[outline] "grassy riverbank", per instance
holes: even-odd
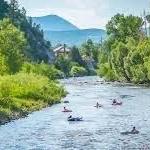
[[[66,96],[66,92],[63,87],[59,85],[56,81],[51,81],[46,77],[34,74],[27,74],[21,73],[21,74],[2,76],[0,78],[0,124],[3,124],[10,121],[10,120],[25,116],[30,113],[34,111],[42,109],[44,107],[49,106],[56,103],[59,103],[62,97]]]

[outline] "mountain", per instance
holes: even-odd
[[[37,23],[35,24],[40,24],[42,29],[45,31],[49,30],[52,31],[63,31],[74,30],[78,30],[78,28],[74,25],[62,18],[56,15],[50,15],[46,16],[40,17],[35,17],[31,18],[33,19],[33,22]]]
[[[101,40],[106,38],[106,34],[105,30],[99,29],[84,29],[82,30],[77,27],[68,21],[56,15],[47,15],[49,16],[37,17],[33,17],[33,22],[37,24],[40,24],[42,29],[44,30],[44,35],[47,40],[51,41],[52,45],[62,44],[66,44],[70,46],[75,45],[81,45],[81,44],[89,39],[91,39],[95,42],[100,42]]]
[[[61,32],[55,31],[44,31],[44,34],[46,39],[51,41],[52,45],[55,45],[59,43],[64,43],[70,46],[75,45],[81,45],[84,41],[85,43],[88,39],[92,39],[95,43],[96,41],[96,43],[101,41],[101,39],[105,39],[106,35],[106,34],[105,30],[99,29],[85,29],[83,30],[79,30],[63,31],[59,31]]]

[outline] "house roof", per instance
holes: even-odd
[[[65,52],[70,52],[71,50],[71,49],[66,47],[64,48],[64,46],[60,46],[52,50],[56,53],[59,52],[64,52],[64,50],[65,48]]]

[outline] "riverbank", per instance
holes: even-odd
[[[50,105],[47,103],[43,103],[39,102],[37,103],[33,101],[32,104],[34,104],[33,108],[29,108],[31,109],[24,111],[26,110],[21,110],[17,112],[13,111],[14,112],[9,112],[9,110],[5,109],[3,109],[3,112],[1,109],[0,114],[0,126],[3,125],[4,125],[14,120],[18,120],[18,119],[26,117],[30,114],[36,111],[38,111],[42,109],[47,107],[51,107],[52,105],[60,103],[62,101],[57,101],[57,102]],[[29,103],[31,103],[30,101]]]
[[[26,117],[26,116],[34,111],[41,110],[41,109],[52,105],[58,103],[60,103],[61,99],[61,98],[65,97],[67,93],[64,88],[64,87],[60,85],[58,81],[52,81],[50,80],[46,77],[34,74],[28,74],[21,73],[14,75],[0,76],[0,125],[2,125],[11,121],[22,117]]]

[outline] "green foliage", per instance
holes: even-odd
[[[63,72],[59,71],[61,70],[56,69],[54,65],[45,64],[45,63],[36,64],[34,63],[29,63],[27,62],[23,64],[22,68],[22,72],[27,73],[33,73],[44,76],[48,77],[50,80],[54,80],[59,78],[63,78],[64,76]]]
[[[122,14],[118,14],[111,18],[111,19],[106,26],[107,31],[108,35],[114,35],[114,38],[117,40],[124,42],[126,41],[126,38],[131,37],[132,37],[137,40],[140,38],[141,29],[142,23],[143,25],[143,20],[139,17],[131,16],[133,15],[125,16]]]
[[[21,66],[23,62],[23,52],[26,45],[26,41],[24,37],[24,34],[18,30],[15,26],[11,24],[9,19],[5,19],[2,21],[0,21],[0,61],[2,62],[0,62],[2,66],[1,67],[2,70],[1,71],[2,74],[8,73],[12,74],[18,72],[21,67]]]
[[[80,50],[82,55],[85,56],[92,56],[92,50],[94,46],[93,42],[91,42],[93,41],[89,39],[87,42],[82,44],[81,50]]]
[[[85,68],[76,66],[74,66],[72,67],[70,72],[71,76],[76,77],[84,76],[87,75],[87,70]]]
[[[72,62],[75,62],[82,66],[84,66],[85,65],[83,61],[78,48],[74,46],[73,45],[71,52],[69,56]]]
[[[27,17],[26,16],[26,11],[24,8],[20,8],[19,5],[18,0],[10,0],[8,4],[5,0],[0,0],[0,20],[2,20],[4,18],[8,18],[10,19],[12,24],[24,33],[25,37],[27,41],[27,46],[25,50],[24,49],[24,53],[26,56],[27,57],[33,61],[39,62],[44,61],[44,62],[48,62],[52,61],[52,57],[49,56],[50,55],[52,56],[52,54],[50,42],[48,42],[44,39],[43,30],[40,29],[40,25],[35,25],[37,24],[33,23],[31,18]]]
[[[9,7],[8,3],[4,0],[0,0],[0,20],[7,16]]]
[[[83,58],[89,57],[88,58],[90,57],[91,58],[96,62],[98,62],[98,58],[99,48],[100,45],[96,44],[95,45],[91,39],[88,39],[90,40],[86,40],[88,41],[86,42],[81,45],[80,52]]]
[[[11,110],[8,112],[18,112],[19,110],[19,113],[33,111],[41,108],[49,104],[50,105],[59,102],[61,98],[62,97],[66,95],[66,93],[63,87],[59,86],[56,82],[52,81],[51,81],[46,77],[34,74],[29,74],[19,73],[21,74],[2,76],[0,78],[0,111],[5,113],[6,112],[1,110]]]
[[[141,31],[142,23],[142,19],[138,17],[131,16],[126,16],[118,14],[111,19],[107,25],[107,31],[109,36],[107,41],[105,42],[100,54],[99,61],[100,65],[99,74],[105,78],[109,80],[120,80],[137,83],[148,83],[150,82],[149,77],[150,71],[149,73],[150,67],[149,68],[150,48],[150,41],[147,37],[143,37],[143,33]]]
[[[40,28],[40,26],[32,23],[32,20],[26,17],[26,12],[24,8],[20,9],[19,5],[17,0],[11,0],[9,4],[2,0],[0,0],[0,121],[1,123],[6,120],[10,121],[9,120],[13,118],[19,117],[32,111],[37,110],[49,105],[60,102],[61,98],[66,95],[66,91],[64,89],[55,79],[63,77],[63,73],[55,68],[54,64],[53,66],[45,63],[50,62],[49,56],[52,55],[50,42],[44,40],[43,32]],[[30,60],[35,63],[26,62]],[[39,62],[39,64],[36,63]]]
[[[104,63],[100,65],[99,68],[101,69],[98,70],[98,74],[100,77],[104,77],[106,81],[107,80],[110,81],[114,81],[118,78],[117,77],[115,73],[111,67],[109,63]]]
[[[59,56],[58,56],[55,62],[55,65],[58,70],[62,70],[60,71],[62,72],[67,76],[71,76],[69,74],[70,70],[70,66],[71,60],[67,57],[69,56],[61,55]]]

